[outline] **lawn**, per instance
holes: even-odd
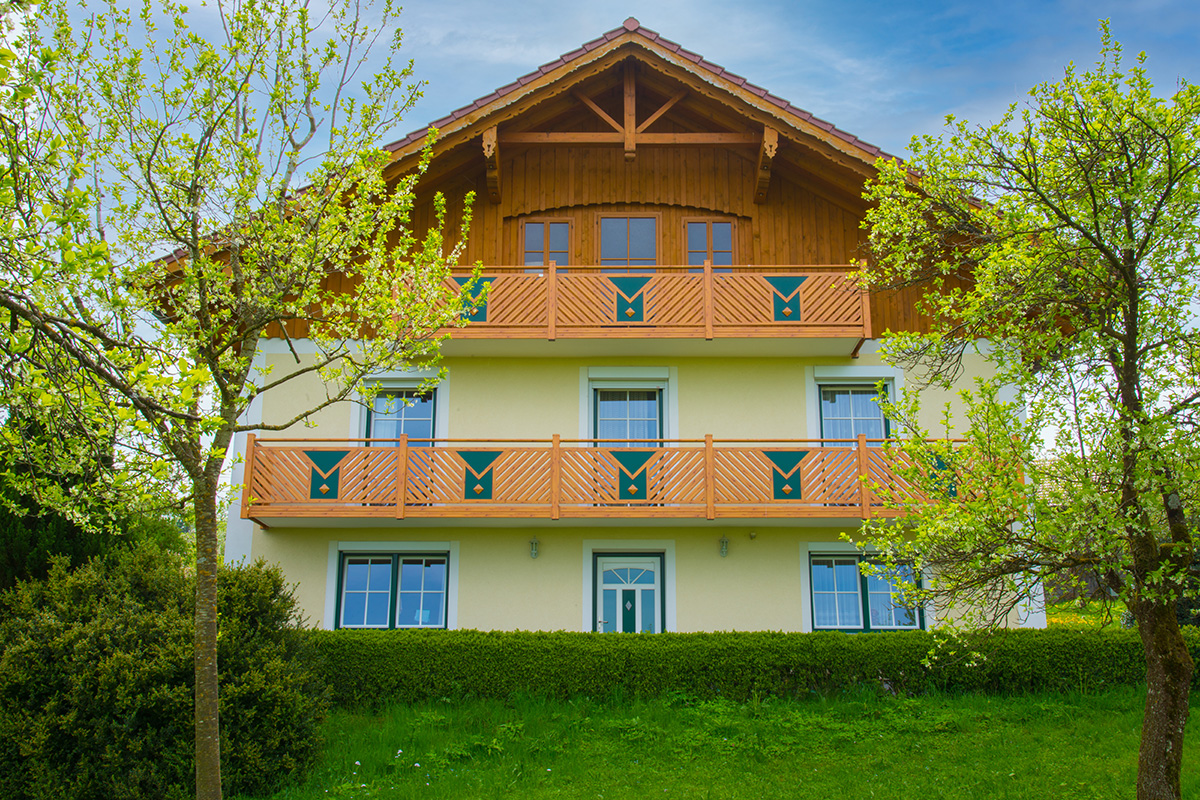
[[[314,800],[318,798],[758,798],[1030,798],[1132,798],[1143,696],[1141,689],[1125,687],[1097,695],[1024,695],[1006,698],[972,695],[939,695],[911,698],[863,692],[845,696],[738,704],[723,700],[696,702],[682,696],[658,700],[558,701],[522,697],[512,701],[447,701],[391,708],[379,714],[334,713],[324,729],[329,746],[306,782],[276,795],[274,800]],[[1200,739],[1189,739],[1183,795],[1200,797]]]
[[[1120,628],[1122,616],[1126,609],[1124,602],[1115,601],[1107,606],[1098,601],[1092,600],[1081,606],[1076,600],[1047,605],[1047,626],[1060,626],[1080,628],[1104,628],[1109,629]]]

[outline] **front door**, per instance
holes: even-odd
[[[662,631],[662,557],[658,555],[637,556],[599,555],[596,559],[596,630],[600,632],[655,633]]]

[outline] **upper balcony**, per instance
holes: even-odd
[[[605,340],[607,353],[620,354],[622,340],[640,341],[639,352],[661,349],[646,340],[694,341],[731,340],[806,340],[805,352],[814,355],[851,355],[871,334],[870,297],[848,278],[851,264],[839,269],[782,266],[690,267],[660,267],[630,271],[594,266],[556,267],[552,264],[537,271],[508,267],[485,268],[480,283],[488,286],[487,298],[470,318],[470,325],[453,330],[445,352],[493,352],[479,343],[464,347],[464,340],[510,341]],[[499,346],[494,352],[521,351],[521,347]],[[463,284],[470,275],[462,270],[453,279]],[[769,345],[752,349],[770,351]]]
[[[411,447],[407,440],[257,440],[251,435],[248,442],[241,515],[265,525],[311,525],[353,520],[395,525],[400,520],[508,518],[526,524],[558,519],[717,520],[778,519],[846,520],[893,514],[871,490],[872,484],[904,488],[892,455],[877,440],[718,442],[713,439],[624,443],[590,440],[509,441],[473,442],[446,440]]]

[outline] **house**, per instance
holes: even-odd
[[[630,20],[620,27],[434,123],[441,133],[430,169],[420,186],[414,225],[427,224],[435,188],[459,206],[468,190],[478,193],[464,264],[481,262],[488,293],[467,327],[456,329],[443,348],[445,378],[429,389],[420,371],[378,375],[374,401],[324,410],[292,437],[239,438],[241,503],[230,510],[225,558],[264,558],[281,564],[310,620],[323,627],[411,627],[651,632],[730,630],[892,630],[924,627],[933,620],[894,604],[888,579],[860,574],[858,549],[845,540],[869,516],[887,513],[860,477],[895,479],[880,443],[890,432],[874,398],[903,388],[907,375],[878,358],[878,333],[922,326],[912,295],[867,296],[847,278],[863,245],[861,189],[882,152]],[[267,341],[259,363],[286,369],[305,342]],[[419,156],[423,130],[389,146],[402,172]],[[262,398],[261,419],[289,419],[295,396]],[[926,406],[936,411],[952,395],[933,392]],[[962,380],[987,370],[977,357]]]

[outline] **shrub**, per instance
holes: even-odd
[[[24,583],[0,597],[0,796],[8,798],[185,798],[193,793],[193,741],[192,582],[178,557],[146,546],[91,561],[73,572],[63,560],[54,564],[46,581]],[[306,666],[307,640],[294,629],[298,613],[277,569],[257,565],[222,571],[220,655],[223,768],[226,788],[232,792],[266,792],[313,761],[319,745],[317,731],[326,701],[321,683]]]
[[[399,630],[395,631],[338,630],[309,632],[321,655],[321,665],[337,704],[348,707],[368,707],[446,697],[507,697],[517,691],[554,697],[623,695],[649,697],[680,693],[698,697],[791,696],[869,686],[891,692],[919,692],[930,689],[1000,692],[1049,691],[1093,691],[1115,685],[1137,684],[1145,678],[1140,639],[1134,631],[1014,630],[974,636],[941,648],[928,666],[924,663],[935,645],[935,634],[922,631],[851,635],[829,632],[807,634],[762,632],[635,635],[609,634]],[[1200,633],[1186,633],[1194,656],[1200,659]],[[972,651],[984,657],[974,663]]]

